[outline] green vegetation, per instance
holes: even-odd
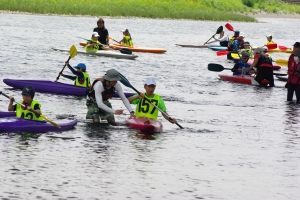
[[[153,18],[163,18],[184,19],[203,20],[226,21],[232,20],[235,21],[255,21],[255,19],[246,15],[248,13],[254,13],[259,11],[263,11],[271,13],[295,13],[300,14],[300,6],[283,3],[279,0],[196,0],[0,0],[0,10],[27,12],[33,13],[48,14],[84,15],[99,16],[111,16],[115,17],[120,16],[131,16]]]

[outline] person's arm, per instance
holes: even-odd
[[[250,67],[245,70],[248,72],[254,68],[252,67],[255,67],[258,62],[258,58],[254,58],[254,60],[252,64],[251,63]]]
[[[115,88],[119,96],[122,100],[125,106],[130,113],[134,112],[128,100],[125,95],[119,82],[117,82],[117,85],[116,83]]]
[[[241,72],[242,71],[238,69],[238,64],[237,62],[231,70],[233,72],[237,72],[237,71]]]
[[[173,117],[171,121],[170,119],[167,115],[169,114],[165,111],[167,111],[167,109],[162,98],[160,97],[159,103],[158,106],[164,113],[162,113],[162,116],[171,123],[177,123],[177,120],[174,118]],[[167,114],[164,114],[165,113]]]
[[[110,46],[109,45],[109,33],[107,29],[105,28],[106,41],[106,45]]]
[[[134,100],[144,98],[144,94],[142,93],[138,94],[137,94],[127,98],[130,103],[132,103]],[[133,104],[135,104],[134,102]]]
[[[14,99],[11,95],[10,98],[9,96],[10,100],[8,107],[8,111],[15,111],[13,104],[14,100]]]
[[[219,41],[216,39],[212,40],[214,41],[207,42],[204,44],[209,44],[214,43]]]

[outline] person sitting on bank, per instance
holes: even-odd
[[[90,91],[88,94],[87,104],[88,110],[86,115],[86,119],[93,119],[93,123],[99,123],[100,119],[106,119],[109,124],[113,125],[117,124],[115,122],[114,114],[118,115],[122,114],[124,110],[120,109],[114,110],[109,100],[113,96],[116,91],[122,100],[125,106],[130,113],[130,117],[134,117],[134,112],[130,105],[128,100],[125,95],[119,82],[121,78],[118,71],[114,69],[109,69],[103,77],[97,79],[92,83]]]
[[[267,41],[266,45],[272,44],[276,44],[272,41],[272,35],[268,35],[266,36],[268,43]]]
[[[59,74],[64,77],[69,79],[75,81],[75,85],[77,86],[84,87],[90,87],[90,78],[87,72],[86,71],[86,65],[84,63],[80,63],[76,66],[74,68],[76,69],[73,69],[73,67],[69,65],[69,62],[65,62],[65,63],[71,71],[75,76],[72,76],[66,75],[61,72]]]
[[[128,99],[131,104],[137,104],[135,114],[136,117],[142,117],[151,118],[156,120],[158,116],[158,109],[146,100],[146,98],[149,100],[159,108],[163,111],[166,112],[167,109],[165,105],[163,100],[160,95],[154,93],[154,92],[156,88],[156,83],[154,79],[152,78],[147,78],[144,85],[145,93],[141,93],[128,98]],[[171,123],[177,123],[177,120],[173,117],[171,121],[169,117],[162,113],[163,117]]]
[[[13,105],[14,100],[14,96],[10,96],[10,102],[8,106],[8,111],[15,111],[16,113],[16,117],[26,119],[38,121],[42,121],[44,119],[39,115],[43,114],[41,112],[41,107],[40,103],[36,100],[33,99],[35,94],[35,90],[33,86],[25,86],[22,91],[22,96],[23,100],[20,101],[19,104],[17,104]],[[32,111],[33,110],[37,113],[33,113]]]
[[[95,52],[99,50],[113,50],[112,48],[105,46],[98,41],[98,37],[100,37],[98,33],[93,31],[92,36],[90,40],[87,40],[85,48],[86,52]]]
[[[233,75],[239,75],[243,74],[246,75],[250,75],[250,72],[247,72],[246,69],[247,69],[251,66],[248,63],[249,58],[249,54],[247,52],[243,52],[242,55],[241,59],[237,62],[231,70],[233,73]]]
[[[133,47],[133,44],[131,34],[130,34],[128,29],[125,29],[121,31],[123,34],[123,36],[122,41],[121,39],[118,43],[122,45],[122,46]]]
[[[214,42],[219,42],[220,44],[220,46],[227,47],[228,45],[229,37],[223,33],[225,32],[223,30],[222,32],[221,30],[220,35],[217,39],[214,34],[213,38],[216,40],[204,43],[204,45],[207,44],[216,43]]]

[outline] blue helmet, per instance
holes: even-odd
[[[84,71],[86,71],[86,65],[83,63],[79,63],[78,65],[74,67],[75,69],[80,68]]]

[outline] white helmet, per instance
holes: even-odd
[[[267,46],[263,46],[262,49],[265,53],[266,52],[268,51],[268,47]]]

